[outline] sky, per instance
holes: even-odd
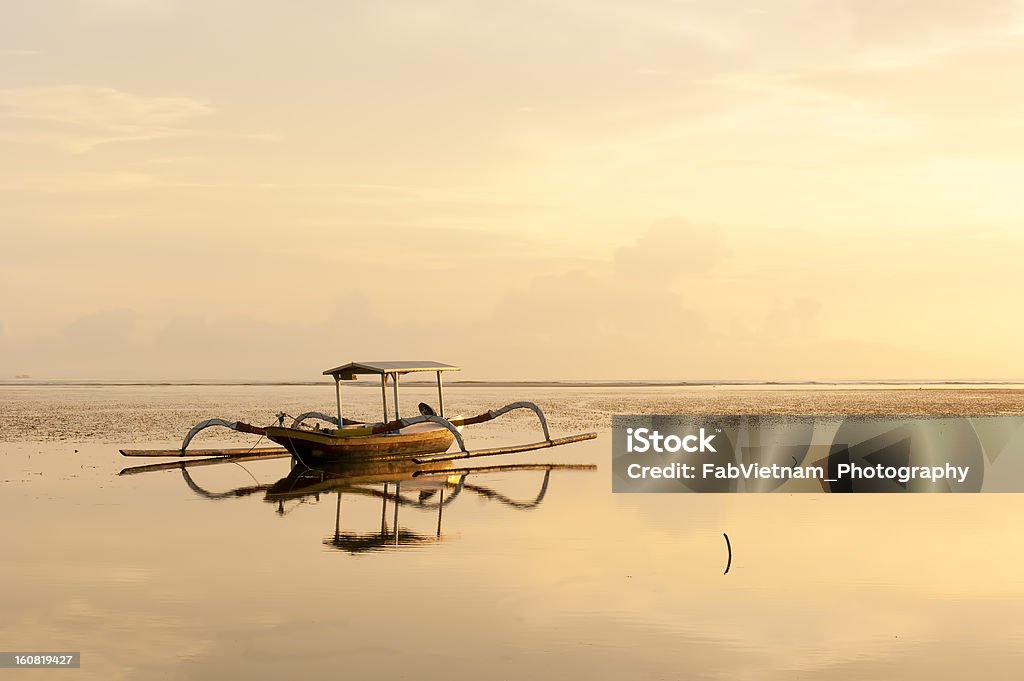
[[[433,359],[463,366],[465,379],[837,380],[876,379],[1024,379],[1020,262],[1024,253],[1024,2],[997,0],[576,1],[381,3],[129,0],[56,0],[0,3],[0,377],[315,379],[323,369],[353,360]]]

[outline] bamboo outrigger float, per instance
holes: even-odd
[[[353,362],[322,372],[335,379],[337,414],[333,416],[318,412],[307,412],[293,419],[289,426],[284,425],[286,415],[279,412],[277,425],[262,427],[242,422],[215,418],[200,422],[189,431],[178,450],[120,450],[124,456],[179,457],[191,456],[210,457],[211,462],[221,457],[249,456],[256,457],[291,456],[309,468],[325,462],[410,461],[418,465],[478,457],[524,452],[594,439],[597,434],[592,432],[552,439],[544,412],[533,402],[516,402],[470,417],[445,418],[442,373],[448,371],[459,371],[458,367],[431,361],[384,361],[380,362]],[[534,412],[539,420],[544,439],[533,443],[473,451],[467,449],[461,433],[463,427],[487,422],[521,408]],[[341,382],[357,379],[361,375],[379,375],[381,383],[382,420],[375,424],[343,418]],[[263,436],[278,444],[280,448],[187,450],[190,442],[201,431],[216,426]],[[400,376],[418,372],[435,372],[438,400],[438,411],[423,402],[418,405],[419,416],[401,418],[399,388]],[[394,418],[389,420],[387,390],[389,379],[393,389]],[[303,423],[311,418],[334,426],[322,429],[318,423],[311,428]],[[455,443],[459,451],[446,453]]]

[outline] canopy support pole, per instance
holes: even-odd
[[[340,378],[337,374],[335,377],[336,385],[337,416],[337,424],[339,429],[341,428],[343,423],[342,414],[341,387],[340,389]]]
[[[398,420],[400,419],[399,410],[399,374],[395,372],[392,376],[394,392],[394,397],[395,419]]]
[[[444,408],[442,386],[442,374],[441,370],[436,372],[437,380],[437,385],[439,404],[439,414],[443,419],[444,415]]]

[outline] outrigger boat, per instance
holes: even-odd
[[[516,402],[470,417],[445,418],[442,373],[449,371],[459,371],[459,367],[432,361],[379,361],[375,362],[353,362],[322,372],[335,379],[337,412],[336,416],[313,411],[296,416],[290,425],[284,426],[286,415],[279,412],[277,425],[262,427],[242,422],[215,418],[199,422],[186,435],[179,450],[120,450],[124,456],[211,456],[211,463],[224,456],[246,456],[254,458],[275,455],[289,455],[310,468],[329,461],[345,462],[407,460],[417,464],[435,463],[477,457],[523,452],[593,439],[597,434],[592,432],[552,439],[544,412],[533,402]],[[473,451],[467,449],[461,433],[465,426],[487,422],[518,409],[532,410],[539,420],[545,440],[519,445]],[[361,375],[378,375],[380,379],[383,413],[381,421],[372,424],[343,418],[341,382],[355,380]],[[280,445],[281,449],[248,449],[187,450],[188,446],[199,431],[215,426],[225,427],[241,432],[263,436]],[[401,375],[419,372],[435,372],[438,400],[438,411],[424,403],[419,403],[417,416],[402,418],[400,414],[399,385]],[[389,420],[387,389],[389,380],[393,388],[394,418]],[[303,424],[311,418],[334,425],[323,429],[317,424],[312,428]],[[446,454],[452,444],[457,444],[459,451]]]

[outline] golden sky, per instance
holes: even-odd
[[[1024,3],[999,0],[835,0],[584,2],[199,2],[163,0],[68,0],[0,5],[0,377],[314,378],[324,368],[355,359],[430,358],[465,366],[464,378],[728,379],[1024,378],[1020,261],[1024,251]]]

